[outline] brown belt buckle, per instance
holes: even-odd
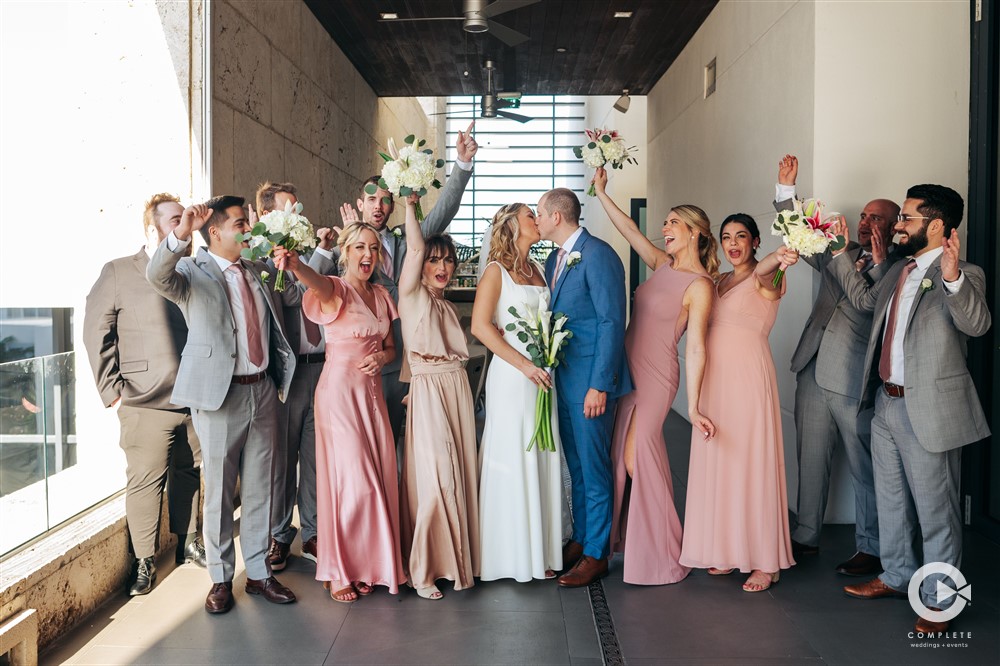
[[[246,385],[254,384],[264,379],[266,375],[266,371],[251,375],[233,376],[232,381],[233,384]]]
[[[900,398],[904,397],[905,393],[904,387],[899,385],[894,384],[889,382],[884,382],[883,385],[884,390],[888,396],[895,398]]]

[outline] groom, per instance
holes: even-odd
[[[607,574],[612,507],[613,484],[610,449],[616,399],[632,390],[624,353],[625,313],[626,302],[624,268],[615,251],[578,224],[582,205],[570,189],[559,188],[547,192],[538,203],[536,221],[541,237],[559,245],[558,251],[550,253],[545,266],[546,279],[551,289],[551,310],[567,314],[567,327],[574,334],[565,349],[565,358],[555,375],[558,394],[559,430],[572,481],[573,536],[563,549],[563,566],[569,570],[558,579],[559,586],[570,587],[586,586]]]

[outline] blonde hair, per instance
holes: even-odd
[[[511,203],[500,208],[494,216],[491,223],[490,232],[488,261],[496,261],[509,272],[519,272],[522,267],[517,245],[520,233],[518,218],[521,212],[528,205],[521,203]]]
[[[677,214],[691,230],[699,232],[698,246],[699,258],[701,264],[715,281],[719,280],[719,269],[720,263],[717,250],[718,246],[716,240],[712,234],[710,221],[705,211],[696,205],[684,204],[672,208],[670,212]]]
[[[349,225],[341,231],[337,242],[341,252],[338,262],[339,268],[344,269],[347,264],[347,248],[355,242],[365,230],[371,231],[375,236],[377,241],[380,238],[379,233],[373,226],[363,222],[356,222]],[[381,261],[382,246],[380,242],[374,259],[377,265],[380,265]]]
[[[168,193],[159,193],[154,195],[144,204],[143,221],[143,228],[144,232],[150,227],[157,228],[157,222],[156,218],[157,208],[160,204],[168,202],[180,203],[179,197]]]

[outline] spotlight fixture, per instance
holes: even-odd
[[[622,113],[626,113],[628,111],[630,104],[629,90],[627,89],[623,89],[623,93],[614,104],[613,107],[616,110]]]
[[[380,15],[380,19],[385,20],[395,20],[399,18],[398,13],[392,12],[381,12]]]
[[[630,11],[615,11],[614,14],[614,18],[631,18],[634,12]]]
[[[567,52],[567,48],[563,47],[557,47],[556,50],[557,53],[565,53]]]

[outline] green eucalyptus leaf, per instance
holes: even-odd
[[[582,159],[582,147],[574,147],[573,150],[575,157],[579,159]]]
[[[426,140],[424,139],[420,139],[417,145],[418,148],[422,147],[426,144]]]
[[[422,187],[417,193],[418,196],[422,197],[426,196],[427,192],[426,188]]]
[[[405,186],[401,186],[400,189],[399,194],[404,197],[408,196],[413,193],[413,190],[409,187]]]
[[[446,165],[443,159],[437,159],[435,165],[436,168],[442,168]]]
[[[276,245],[280,244],[285,238],[285,234],[278,232],[270,234],[267,237],[268,240]]]
[[[364,190],[366,194],[372,195],[376,194],[378,187],[374,183],[370,183],[365,186]]]
[[[409,144],[413,144],[415,140],[415,135],[411,134],[404,139],[404,143]]]
[[[386,190],[388,190],[388,187],[386,182],[383,177],[382,179],[380,176],[378,183],[379,188]]]
[[[388,205],[392,204],[392,199],[390,196],[386,196],[382,198],[382,203]]]
[[[609,135],[604,135],[601,140],[605,143],[610,143],[612,139],[611,138]]]
[[[437,179],[436,179],[432,182],[432,186],[437,189],[439,189],[442,187],[442,183]]]
[[[836,241],[830,243],[830,250],[835,251],[840,250],[846,246],[846,238],[842,235],[837,235]]]
[[[505,326],[505,330],[509,331],[513,331],[516,329],[516,325],[513,323],[509,323]]]
[[[515,307],[512,306],[508,308],[508,312],[514,316],[519,318],[519,315]]]
[[[240,253],[242,258],[248,260],[253,260],[253,250],[250,248],[243,248]]]
[[[251,236],[263,236],[266,232],[267,229],[264,223],[259,222],[255,224],[250,233]]]
[[[523,331],[521,331],[517,333],[517,338],[523,343],[527,343],[529,338],[528,334]]]
[[[595,142],[591,141],[592,142],[589,142],[587,147],[590,149],[593,149],[597,147],[597,145]]]
[[[421,151],[422,153],[430,155],[433,154],[433,150],[429,148],[428,148]]]

